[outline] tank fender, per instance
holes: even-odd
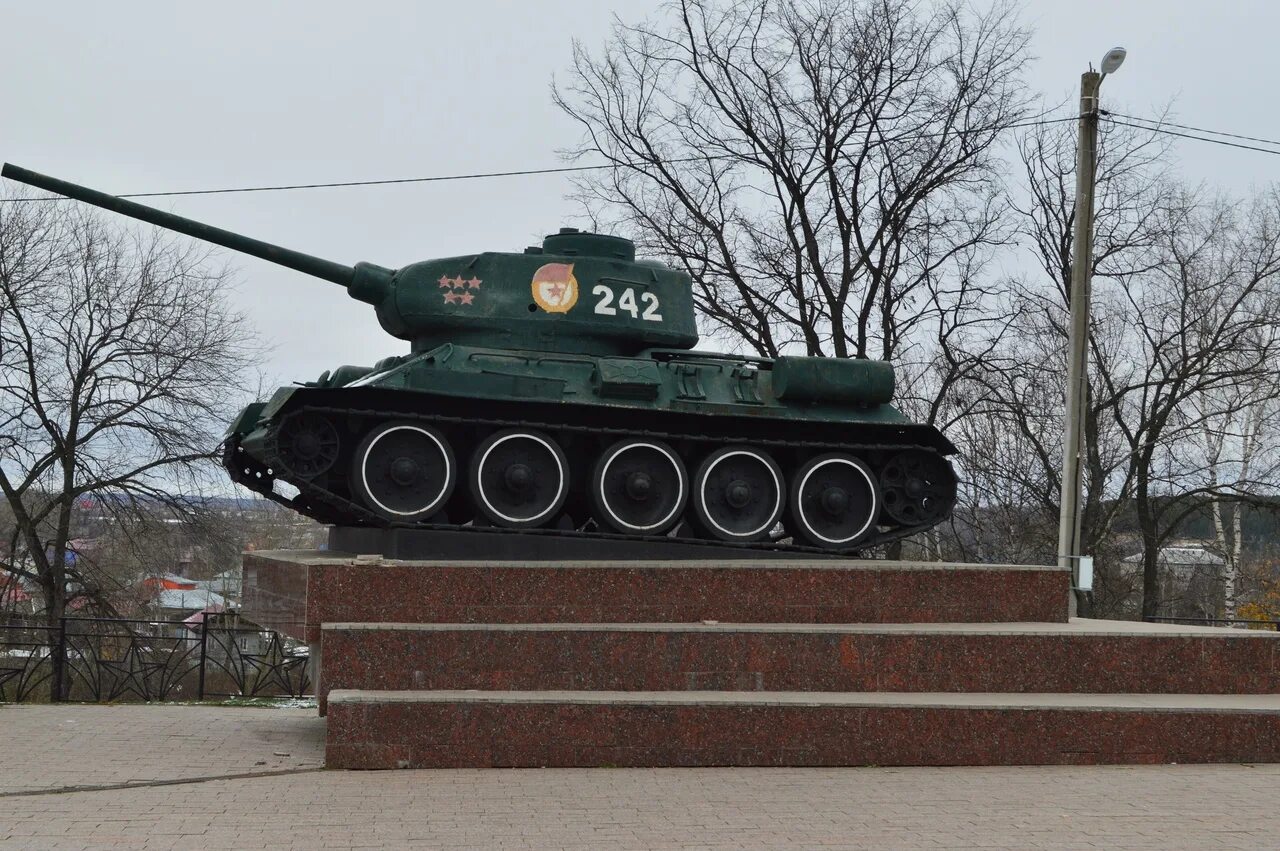
[[[261,414],[267,403],[262,402],[254,402],[245,407],[234,420],[224,434],[224,440],[234,435],[245,435],[254,429],[261,418]]]
[[[284,407],[291,397],[299,388],[292,386],[285,386],[277,389],[263,407],[260,412],[257,421],[260,423],[270,419]]]

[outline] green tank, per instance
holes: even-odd
[[[234,481],[323,523],[345,526],[475,528],[539,534],[712,541],[736,546],[855,552],[930,528],[950,516],[956,492],[951,443],[932,426],[913,423],[891,406],[895,373],[888,362],[784,356],[774,360],[699,351],[690,277],[655,260],[636,260],[632,241],[565,228],[520,253],[490,252],[417,262],[396,270],[364,262],[349,266],[309,256],[6,164],[3,176],[273,262],[345,287],[350,298],[372,305],[384,330],[410,344],[409,351],[366,366],[344,366],[245,407],[227,431],[223,462]]]

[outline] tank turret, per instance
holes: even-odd
[[[3,176],[273,262],[343,286],[351,297],[374,306],[383,329],[411,344],[408,354],[387,356],[370,367],[345,366],[245,407],[228,430],[222,462],[235,482],[323,523],[348,526],[564,536],[816,552],[856,553],[930,528],[949,516],[957,494],[949,441],[934,427],[914,423],[893,407],[894,369],[886,362],[786,356],[768,359],[698,351],[690,278],[657,261],[636,260],[633,242],[619,237],[564,229],[521,253],[486,252],[418,262],[394,270],[366,262],[347,267],[6,164]]]
[[[564,228],[521,253],[489,252],[416,262],[395,270],[365,261],[349,266],[298,252],[5,163],[2,176],[281,265],[344,286],[352,298],[374,306],[381,325],[391,335],[410,342],[414,351],[426,351],[444,341],[553,352],[608,352],[628,355],[653,346],[688,350],[698,343],[689,277],[656,261],[636,261],[634,244],[628,239]]]

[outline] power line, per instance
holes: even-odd
[[[639,162],[620,161],[609,163],[545,168],[387,179],[221,188],[212,189],[119,194],[118,198],[170,197],[284,191],[312,189],[372,186],[503,178],[591,171],[618,168],[638,168],[655,165],[657,162]],[[961,135],[957,130],[932,133],[906,134],[881,140],[878,145],[915,139],[936,138]],[[1035,120],[1010,124],[1000,130],[1037,126],[1077,120],[1078,116],[1072,116]],[[679,158],[661,161],[670,164],[733,158],[731,154]],[[0,199],[0,203],[19,203],[39,201],[64,201],[69,199],[59,196],[43,196],[34,198]]]
[[[1280,147],[1280,141],[1202,128],[1180,124],[1162,119],[1151,119],[1104,111],[1104,115],[1113,115],[1126,119],[1177,128],[1181,130],[1257,142]]]
[[[1235,148],[1275,155],[1280,155],[1280,150],[1270,149],[1234,142],[1170,130],[1139,124],[1122,121],[1107,116],[1108,122],[1115,125],[1128,127],[1171,136],[1205,142]]]
[[[138,198],[205,195],[300,190],[308,189],[390,185],[399,184],[482,179],[584,171],[613,168],[611,164],[490,172],[472,173],[406,178],[262,186],[119,194],[118,198]],[[38,198],[6,199],[7,203],[34,201],[58,201],[71,200],[61,196],[43,196]],[[674,160],[671,162],[681,162],[687,160]]]
[[[116,196],[123,198],[169,197],[249,193],[374,186],[505,178],[583,172],[620,168],[641,168],[658,164],[654,162],[617,161],[617,162],[584,165],[387,179],[234,187],[195,190],[128,193]],[[1112,124],[1182,138],[1267,154],[1280,155],[1280,141],[1202,128],[1166,121],[1103,111],[1102,116]],[[1048,125],[1077,120],[1077,115],[1012,123],[1001,129],[1014,129]],[[956,135],[956,130],[931,133],[906,134],[881,140],[879,144]],[[729,154],[677,158],[663,161],[667,164],[726,159],[733,157]],[[0,203],[20,203],[38,201],[67,201],[63,196],[43,196],[35,198],[0,199]],[[1275,146],[1275,149],[1227,141],[1228,137]],[[1219,140],[1198,134],[1226,137]]]

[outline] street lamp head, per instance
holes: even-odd
[[[1101,71],[1103,75],[1112,74],[1120,68],[1126,58],[1127,52],[1125,48],[1121,47],[1114,47],[1105,54],[1101,63]]]

